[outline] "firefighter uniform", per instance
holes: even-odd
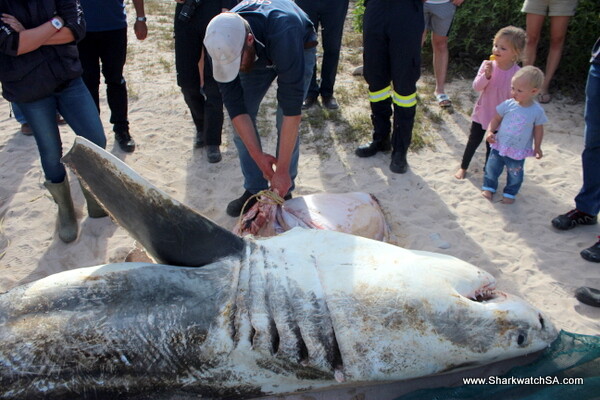
[[[364,76],[368,85],[373,127],[373,142],[358,148],[355,153],[361,157],[367,157],[392,148],[392,161],[389,168],[395,173],[405,173],[407,168],[406,154],[411,142],[416,108],[416,83],[420,76],[421,40],[424,28],[423,5],[422,0],[365,0],[365,10],[363,20]],[[393,130],[390,120],[393,112]]]

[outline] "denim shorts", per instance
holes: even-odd
[[[525,0],[521,11],[525,13],[553,16],[574,16],[579,0]]]

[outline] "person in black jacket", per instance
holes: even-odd
[[[212,75],[212,71],[203,52],[203,44],[206,28],[211,19],[222,11],[226,11],[236,5],[237,0],[203,0],[196,6],[195,0],[174,0],[178,3],[175,10],[174,24],[175,42],[175,56],[177,75],[177,81],[191,114],[196,130],[196,135],[194,143],[194,148],[201,148],[206,147],[208,163],[218,163],[222,158],[220,151],[222,129],[224,120],[223,103],[217,83]]]
[[[33,130],[46,180],[44,184],[59,207],[59,238],[65,242],[71,242],[77,238],[77,223],[65,168],[60,161],[62,154],[62,143],[56,121],[57,109],[77,135],[81,135],[101,147],[107,146],[104,130],[94,103],[81,78],[82,71],[76,44],[85,34],[85,24],[82,10],[77,0],[32,0],[26,1],[0,0],[0,79],[3,97],[19,107]],[[107,215],[89,193],[84,190],[90,217],[102,217]]]

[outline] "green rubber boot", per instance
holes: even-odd
[[[45,186],[51,194],[55,202],[58,206],[58,231],[59,237],[63,242],[68,243],[74,241],[77,237],[78,230],[76,218],[67,177],[60,183],[53,183],[49,181],[44,182]]]
[[[86,200],[87,206],[88,214],[90,218],[100,218],[105,217],[108,215],[107,213],[98,202],[91,192],[88,191],[80,181],[80,185],[83,194]]]

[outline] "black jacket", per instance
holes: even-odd
[[[19,34],[0,21],[0,79],[3,97],[10,101],[21,102],[29,102],[43,98],[51,94],[62,85],[82,74],[76,42],[66,44],[42,46],[34,51],[17,56],[19,41]],[[15,16],[26,29],[34,28],[46,22],[56,15],[60,16],[65,22],[65,26],[72,31],[77,42],[85,36],[85,22],[79,0],[0,0],[0,13],[6,13]]]

